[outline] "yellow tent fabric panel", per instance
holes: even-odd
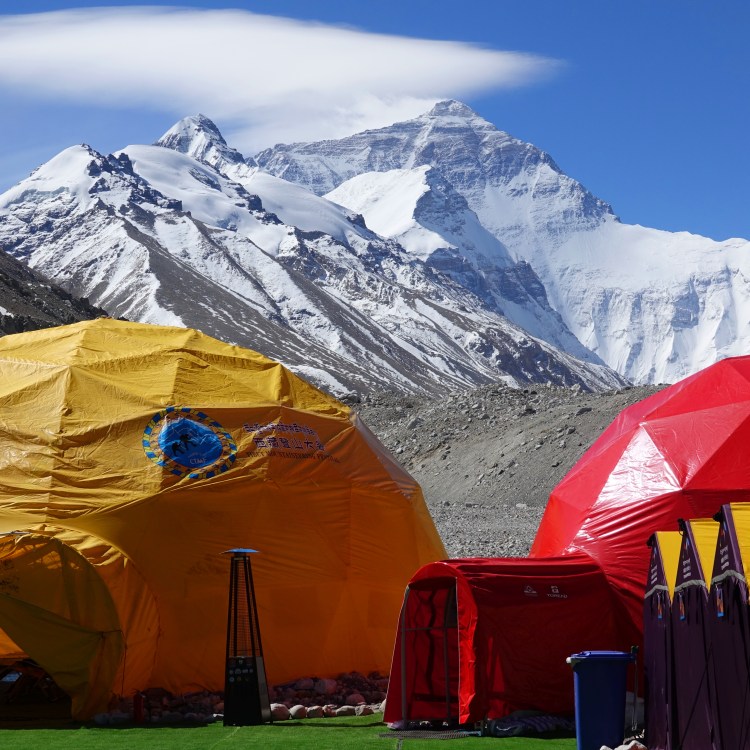
[[[159,633],[159,615],[155,600],[143,576],[121,551],[91,536],[63,529],[42,525],[38,531],[56,538],[81,554],[93,568],[106,586],[117,612],[124,644],[124,652],[114,683],[118,695],[129,696],[142,687],[150,684]]]
[[[393,634],[405,586],[418,567],[447,556],[416,481],[395,461],[349,408],[259,354],[218,342],[196,331],[102,319],[0,338],[0,532],[35,529],[80,556],[81,580],[92,573],[108,593],[113,616],[122,634],[124,653],[110,682],[111,693],[128,695],[134,690],[160,686],[176,693],[202,689],[222,690],[229,570],[224,550],[241,546],[258,549],[253,566],[267,673],[270,683],[307,676],[333,676],[340,671],[389,669]],[[28,603],[66,619],[61,602],[41,597]]]
[[[4,574],[0,592],[0,627],[24,652],[32,656],[71,697],[73,718],[85,718],[106,708],[111,695],[112,681],[120,665],[124,644],[118,618],[108,590],[91,566],[74,550],[56,539],[37,534],[15,534],[0,538],[0,561]]]
[[[682,535],[677,531],[658,531],[656,535],[669,591],[670,600],[673,598],[681,549]]]
[[[2,653],[4,658],[9,661],[20,660],[28,656],[1,628],[0,630],[0,653]]]
[[[744,503],[732,503],[730,505],[740,554],[746,578],[748,575],[748,567],[750,559],[750,507]]]
[[[710,588],[711,581],[713,570],[716,546],[719,530],[719,523],[711,519],[693,519],[688,522],[691,528],[702,569],[704,582]]]
[[[24,650],[34,654],[35,661],[53,677],[58,686],[70,696],[72,703],[71,712],[74,719],[84,720],[99,712],[107,710],[111,695],[111,687],[122,653],[122,640],[120,631],[102,632],[85,628],[42,608],[38,608],[0,593],[0,626],[20,643],[24,644]]]

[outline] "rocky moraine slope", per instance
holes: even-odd
[[[54,284],[41,274],[33,270],[4,252],[0,252],[0,335],[16,333],[70,323],[93,318],[106,314],[103,310],[92,305],[87,300],[76,297]]]
[[[515,389],[498,384],[452,394],[445,398],[400,397],[384,394],[370,396],[354,406],[363,420],[419,482],[439,532],[450,556],[525,556],[529,551],[550,492],[622,410],[656,392],[661,386],[639,386],[592,394],[581,390],[549,386]]]

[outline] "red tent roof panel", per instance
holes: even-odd
[[[648,565],[647,539],[657,530],[677,529],[677,518],[711,517],[724,502],[750,500],[750,463],[745,459],[750,439],[750,356],[722,361],[624,410],[552,492],[530,554],[535,558],[585,552],[601,564],[606,576],[622,593],[636,623],[640,623],[640,611],[634,603],[641,599]]]

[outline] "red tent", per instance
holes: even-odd
[[[388,722],[426,720],[466,723],[504,716],[517,709],[531,709],[560,714],[574,712],[573,673],[565,660],[569,655],[585,650],[627,650],[632,642],[619,629],[623,613],[598,565],[584,554],[542,560],[512,558],[451,560],[427,564],[418,570],[407,586],[397,632],[384,719]]]
[[[747,458],[750,441],[750,356],[724,360],[657,393],[623,411],[552,492],[531,551],[531,557],[541,558],[587,552],[600,566],[628,610],[633,627],[640,631],[643,611],[643,588],[649,562],[648,537],[657,530],[676,530],[678,518],[712,517],[724,503],[750,501],[750,462]]]

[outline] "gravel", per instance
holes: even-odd
[[[420,483],[433,518],[450,557],[527,556],[550,492],[621,410],[659,390],[662,386],[639,386],[601,393],[588,393],[578,388],[542,386],[520,390],[497,384],[438,398],[404,397],[374,393],[351,405],[400,463]]]

